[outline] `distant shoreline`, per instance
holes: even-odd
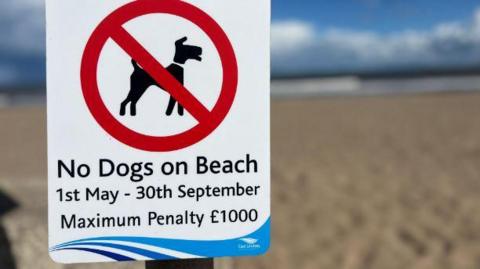
[[[427,77],[456,76],[480,76],[480,67],[476,66],[468,67],[453,69],[437,68],[439,69],[411,69],[413,68],[394,70],[373,70],[361,72],[350,71],[342,72],[326,72],[320,73],[316,72],[300,74],[272,74],[271,78],[273,81],[282,80],[297,80],[319,78],[355,77],[363,79],[384,79],[415,78]]]

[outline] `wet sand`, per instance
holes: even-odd
[[[288,99],[274,101],[272,107],[272,146],[273,226],[271,251],[265,257],[234,259],[229,268],[312,268],[377,268],[381,269],[400,268],[480,268],[480,93],[463,94],[438,94],[379,97]],[[140,262],[117,265],[64,266],[52,264],[47,253],[46,196],[46,155],[45,112],[43,107],[0,108],[0,190],[18,203],[19,207],[0,215],[0,225],[11,244],[11,252],[18,268],[144,268]],[[0,268],[4,269],[0,253]]]

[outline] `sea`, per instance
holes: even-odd
[[[273,79],[271,86],[271,94],[273,99],[280,98],[323,97],[348,96],[346,97],[365,96],[388,95],[397,95],[427,93],[450,92],[459,92],[480,91],[480,75],[455,75],[447,76],[433,76],[390,78],[365,78],[353,76],[347,76],[320,78]],[[4,107],[21,106],[45,105],[46,101],[46,90],[41,88],[16,89],[18,90],[6,89],[0,89],[0,108]]]

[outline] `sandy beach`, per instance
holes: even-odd
[[[344,97],[297,99],[275,99],[272,105],[272,147],[273,227],[271,252],[263,257],[235,259],[220,268],[333,269],[375,268],[382,269],[429,268],[433,269],[446,268],[464,269],[480,267],[480,125],[480,94],[476,93],[434,94],[379,97]],[[64,266],[51,263],[47,253],[47,202],[45,108],[40,106],[0,109],[0,198],[13,200],[13,205],[6,208],[0,207],[0,268],[40,269],[47,268],[144,268],[142,263]]]

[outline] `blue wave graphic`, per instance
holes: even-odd
[[[127,246],[116,243],[94,242],[97,241],[110,241],[141,244],[149,246],[159,247],[187,254],[203,257],[245,256],[251,256],[260,255],[266,252],[270,245],[270,218],[262,227],[256,231],[248,235],[233,239],[204,241],[194,240],[165,239],[161,238],[140,237],[120,236],[115,236],[88,238],[67,242],[53,247],[51,251],[59,251],[82,245],[94,247],[95,246],[106,247],[114,249],[121,250],[141,255],[151,259],[160,260],[172,259],[179,258],[135,247]],[[249,239],[245,243],[245,238],[258,240],[253,244],[249,244]]]
[[[75,250],[89,252],[101,255],[112,259],[116,261],[134,261],[134,259],[118,254],[102,250],[93,249],[89,248],[72,247],[70,248],[64,248],[64,250]]]

